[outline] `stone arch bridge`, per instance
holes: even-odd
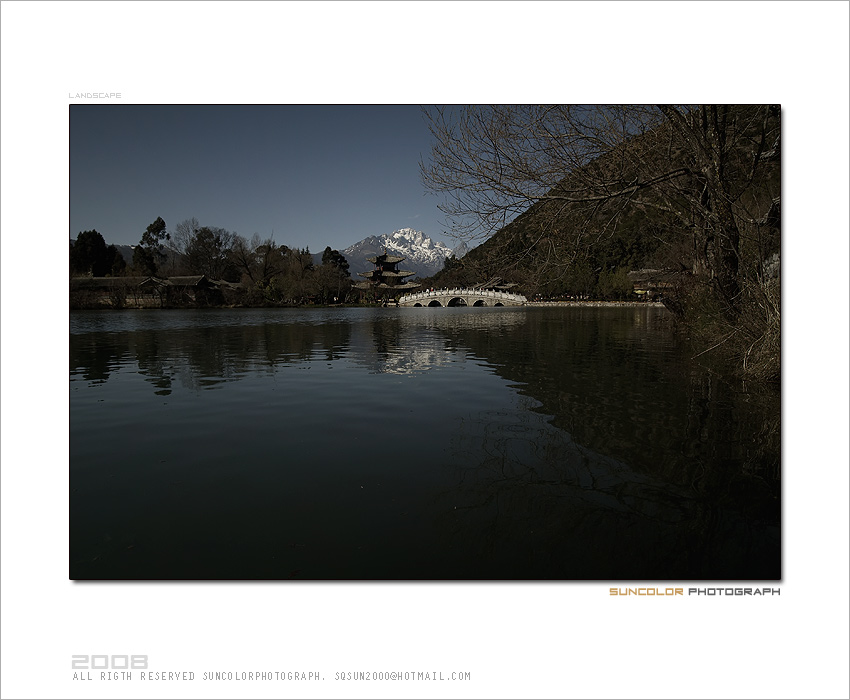
[[[522,295],[492,290],[469,288],[457,288],[429,291],[424,291],[406,295],[399,300],[399,305],[409,307],[437,307],[472,306],[476,307],[489,306],[521,306],[527,304],[527,299]]]

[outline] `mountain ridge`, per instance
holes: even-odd
[[[359,273],[372,269],[372,264],[367,259],[385,252],[395,254],[405,258],[401,267],[414,273],[414,277],[422,278],[431,276],[442,269],[446,258],[454,254],[453,250],[441,242],[435,241],[422,232],[411,228],[402,228],[391,233],[369,236],[349,246],[340,252],[346,257],[353,279]]]
[[[340,251],[348,262],[351,275],[356,279],[358,273],[372,269],[372,265],[367,259],[385,251],[405,258],[403,265],[404,269],[414,272],[415,277],[422,278],[429,277],[442,270],[447,257],[463,257],[469,250],[464,243],[453,249],[441,242],[433,240],[423,232],[408,227],[395,230],[390,234],[372,235],[354,243]],[[122,245],[115,245],[129,266],[133,261],[133,250],[136,246]],[[314,264],[321,265],[323,252],[312,253]]]

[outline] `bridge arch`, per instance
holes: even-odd
[[[432,307],[465,306],[485,307],[522,306],[527,303],[527,299],[522,295],[493,289],[471,288],[446,288],[439,290],[432,289],[405,295],[399,299],[399,305],[408,307],[417,306],[421,307],[426,306]]]

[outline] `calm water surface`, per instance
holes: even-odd
[[[72,312],[70,356],[70,577],[74,579],[603,579],[778,579],[780,575],[779,394],[774,391],[747,392],[725,383],[693,363],[663,308],[445,308]]]

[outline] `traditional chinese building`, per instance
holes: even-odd
[[[70,304],[72,308],[98,308],[102,307],[123,308],[144,308],[214,306],[224,304],[223,289],[240,289],[241,285],[220,280],[212,280],[203,275],[170,277],[75,277],[70,279]]]
[[[357,273],[362,277],[367,278],[353,286],[362,291],[374,291],[376,297],[394,297],[397,292],[403,292],[420,287],[418,283],[405,281],[405,278],[416,273],[405,270],[399,270],[398,265],[406,258],[385,253],[366,259],[375,266],[374,270]]]

